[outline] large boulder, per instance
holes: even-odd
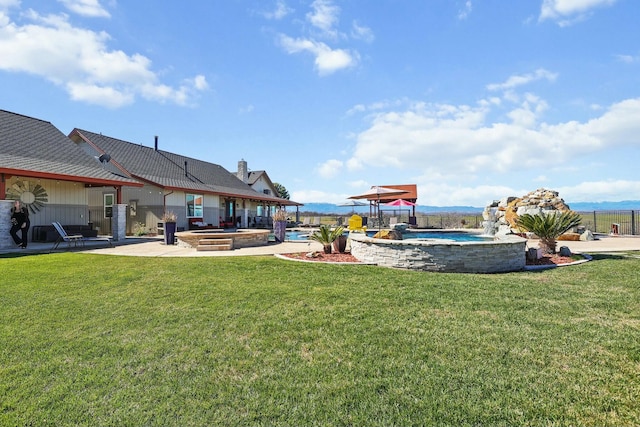
[[[516,224],[520,216],[526,214],[535,215],[539,213],[561,212],[570,211],[569,207],[559,195],[557,191],[540,188],[521,197],[505,197],[498,201],[494,201],[485,208],[483,212],[483,217],[486,221],[491,222],[496,234],[508,234],[512,232],[516,233],[520,232]]]
[[[580,241],[591,241],[595,240],[595,238],[593,234],[590,230],[585,230],[580,236]]]

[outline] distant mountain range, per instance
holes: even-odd
[[[640,201],[634,201],[608,202],[576,202],[574,203],[566,202],[573,211],[597,211],[620,210],[640,210]],[[352,212],[359,213],[369,213],[369,206],[350,207],[327,203],[308,203],[300,207],[300,212],[304,213],[306,212],[311,213],[345,215]],[[482,213],[485,207],[461,206],[439,206],[417,205],[416,212],[425,214],[432,213],[452,212],[459,213]],[[383,210],[392,210],[395,208],[389,207],[384,207]],[[404,207],[394,209],[410,210],[411,208]]]

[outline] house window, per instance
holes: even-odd
[[[267,195],[270,195],[271,193],[272,192],[268,189],[263,189],[263,193]]]
[[[110,218],[114,215],[113,214],[114,194],[110,193],[106,194],[104,194],[104,201],[103,205],[104,209],[104,218]]]
[[[203,216],[203,200],[204,196],[196,194],[187,194],[186,197],[187,217],[191,217],[202,218]]]

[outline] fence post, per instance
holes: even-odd
[[[593,211],[593,218],[594,228],[593,232],[596,233],[597,233],[597,228],[596,215],[596,211]]]
[[[631,210],[631,235],[635,235],[636,234],[635,219],[635,211],[633,210]]]

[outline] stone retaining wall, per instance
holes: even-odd
[[[492,241],[482,242],[457,242],[442,239],[418,240],[411,239],[401,240],[389,240],[368,238],[363,234],[354,233],[350,236],[351,254],[362,262],[373,263],[381,266],[414,270],[440,272],[489,273],[507,272],[523,270],[526,264],[526,239],[516,236],[503,236]]]

